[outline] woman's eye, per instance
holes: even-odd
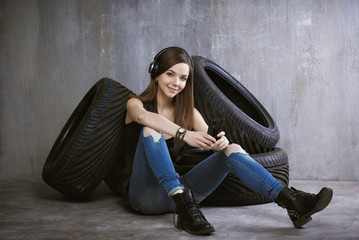
[[[184,81],[187,81],[187,78],[186,77],[182,77],[183,82]]]
[[[169,72],[167,72],[168,77],[169,76],[173,76],[173,73]]]

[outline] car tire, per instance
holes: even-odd
[[[208,59],[198,56],[193,56],[194,68],[194,90],[195,106],[202,115],[208,124],[212,119],[220,117],[225,118],[224,129],[226,135],[230,142],[237,143],[241,145],[247,152],[253,154],[267,152],[275,146],[279,139],[279,131],[277,125],[270,115],[262,105],[244,86],[218,65]]]
[[[43,180],[50,186],[59,192],[75,200],[86,200],[93,191],[101,182],[108,173],[115,162],[121,155],[121,136],[124,130],[124,121],[126,113],[126,103],[131,91],[117,82],[111,79],[103,78],[96,83],[87,93],[83,98],[69,118],[56,140],[45,162],[42,173]]]

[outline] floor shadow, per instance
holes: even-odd
[[[56,202],[77,203],[95,203],[108,200],[114,199],[119,208],[120,209],[126,212],[134,214],[138,214],[130,205],[127,199],[127,197],[115,195],[104,183],[101,183],[94,191],[86,200],[79,201],[66,196],[49,186],[44,182],[37,182],[32,185],[33,190],[36,196],[41,199],[44,200]]]
[[[37,196],[42,199],[45,200],[60,202],[74,202],[72,199],[60,193],[53,189],[45,183],[36,183],[33,187],[34,190],[33,190],[36,195]]]

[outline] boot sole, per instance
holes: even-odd
[[[192,231],[183,226],[177,226],[179,225],[175,226],[180,230],[184,230],[189,233],[191,234],[198,235],[207,235],[213,232],[215,232],[215,229],[213,227],[209,228],[199,231]]]
[[[331,201],[333,194],[333,192],[331,188],[325,188],[321,190],[319,194],[324,191],[326,191],[323,195],[321,199],[320,199],[312,210],[301,217],[295,221],[293,223],[295,227],[296,228],[300,228],[305,224],[312,220],[311,214],[312,215],[320,211],[321,211],[328,206]]]

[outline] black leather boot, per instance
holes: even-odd
[[[287,209],[288,214],[293,223],[296,228],[299,228],[313,219],[310,216],[324,209],[330,202],[332,198],[333,194],[332,189],[324,187],[317,195],[303,192],[296,189],[292,187],[290,189],[285,186],[274,201],[280,206]]]
[[[183,229],[191,234],[202,235],[208,234],[215,231],[212,225],[206,219],[203,214],[199,209],[197,201],[193,197],[191,191],[185,191],[182,193],[176,194],[172,196],[172,198],[176,205],[176,213],[178,214],[178,218],[176,227],[181,230]]]

